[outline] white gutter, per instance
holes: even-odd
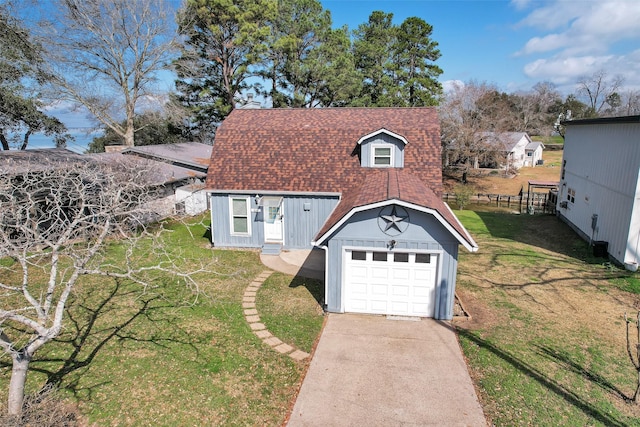
[[[253,195],[257,194],[262,195],[269,195],[292,196],[305,196],[309,195],[318,196],[333,196],[331,197],[341,196],[341,193],[337,192],[315,192],[287,191],[267,190],[263,190],[231,189],[207,189],[207,192],[214,194],[249,194]]]
[[[318,247],[324,250],[325,252],[325,263],[324,282],[325,300],[323,308],[325,312],[328,306],[328,274],[329,270],[328,265],[329,257],[328,246],[324,245]]]

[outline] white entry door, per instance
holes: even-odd
[[[392,252],[383,250],[354,250],[345,251],[345,263],[344,304],[346,312],[399,315],[427,317],[433,317],[435,313],[435,293],[437,273],[437,254]]]
[[[265,241],[283,242],[283,225],[282,202],[283,199],[279,197],[264,197],[263,202],[264,225]]]

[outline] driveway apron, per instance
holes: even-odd
[[[343,314],[330,314],[290,417],[288,426],[487,426],[454,331],[448,323],[431,319],[411,320],[392,320],[382,316]]]

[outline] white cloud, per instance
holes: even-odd
[[[544,6],[535,9],[526,17],[516,25],[519,27],[529,27],[538,28],[549,31],[555,29],[564,28],[581,15],[585,8],[592,6],[592,3],[588,1],[578,2],[570,2],[559,0],[555,0],[548,2],[543,2]],[[538,1],[529,3],[533,6],[541,4]]]
[[[588,74],[588,70],[598,71],[613,58],[608,57],[582,56],[584,57],[571,57],[569,58],[555,57],[547,59],[539,59],[526,65],[524,69],[525,73],[530,77],[544,80],[550,76],[554,76],[552,82],[558,84],[564,84],[575,80],[582,75]]]
[[[530,4],[532,0],[511,0],[511,4],[517,9],[520,10],[525,8]]]
[[[525,46],[519,53],[524,55],[540,52],[546,52],[561,49],[584,52],[605,49],[613,43],[623,40],[640,38],[640,26],[637,22],[640,18],[640,2],[634,1],[570,2],[572,10],[568,13],[563,13],[567,10],[565,1],[557,1],[552,4],[531,12],[519,25],[537,28],[558,29],[559,31],[530,39]]]
[[[531,78],[551,81],[559,85],[574,83],[580,77],[602,69],[612,76],[622,74],[625,78],[625,86],[636,87],[640,86],[639,60],[640,51],[630,51],[640,46],[640,1],[634,0],[573,1],[553,0],[531,10],[525,18],[516,25],[520,28],[527,27],[542,31],[538,35],[529,39],[516,56],[530,56],[532,61],[524,66],[524,73]],[[528,7],[534,7],[542,3],[528,3]]]
[[[524,71],[527,76],[541,81],[547,80],[558,85],[568,85],[575,84],[580,77],[590,75],[600,70],[604,70],[610,77],[619,76],[624,77],[624,87],[628,89],[640,89],[640,49],[626,55],[580,56],[567,57],[559,56],[536,60],[524,66]]]
[[[455,89],[460,87],[464,87],[465,83],[463,81],[459,80],[448,80],[443,82],[442,81],[442,85],[444,93],[448,93]]]

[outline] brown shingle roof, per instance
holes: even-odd
[[[471,248],[478,248],[474,241],[440,197],[442,192],[440,129],[436,110],[431,107],[421,108],[358,108],[234,110],[217,130],[205,187],[213,191],[342,193],[342,198],[318,234],[318,239],[355,208],[389,200],[397,200],[435,210]],[[405,138],[408,142],[404,149],[404,169],[361,168],[359,158],[352,154],[360,138],[384,128]]]
[[[376,170],[370,169],[361,184],[345,191],[341,200],[316,236],[316,240],[323,238],[326,233],[355,208],[366,206],[389,200],[396,200],[435,210],[460,236],[472,248],[478,248],[476,243],[445,203],[428,187],[417,177],[409,172],[396,169]]]
[[[365,172],[370,169],[361,167],[357,156],[351,156],[359,138],[383,128],[400,135],[408,140],[404,156],[404,169],[412,172],[438,195],[442,193],[442,186],[439,124],[435,107],[420,108],[355,108],[234,110],[217,130],[206,185],[209,190],[316,192],[338,193],[362,181]]]

